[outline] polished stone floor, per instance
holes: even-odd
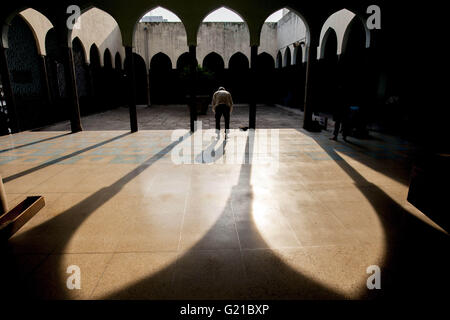
[[[142,105],[137,106],[138,126],[140,130],[165,130],[186,129],[190,128],[189,115],[188,107],[185,105],[153,105],[149,107]],[[302,116],[298,114],[297,110],[287,111],[274,106],[262,105],[257,105],[257,128],[300,128],[303,120]],[[106,112],[94,114],[83,117],[82,121],[83,129],[88,131],[109,130],[130,130],[129,113],[127,108],[121,107]],[[248,105],[244,104],[239,104],[234,106],[233,112],[231,118],[230,128],[238,129],[243,126],[248,126]],[[202,121],[203,128],[207,129],[211,128],[215,128],[215,121],[211,109],[208,110],[206,115],[198,115],[198,120]],[[41,131],[70,131],[70,123],[66,121],[38,129]],[[222,129],[224,124],[222,119]]]
[[[0,138],[0,171],[11,208],[29,195],[43,195],[47,205],[7,242],[2,244],[1,253],[2,295],[8,298],[71,299],[357,299],[413,297],[429,297],[437,294],[439,288],[448,288],[448,234],[406,201],[411,161],[416,148],[409,143],[394,137],[373,133],[370,140],[349,139],[349,143],[329,141],[330,132],[310,133],[300,129],[301,116],[276,108],[264,107],[258,117],[260,123],[267,124],[255,132],[232,129],[228,141],[214,139],[208,126],[192,135],[172,124],[131,134],[125,130],[84,131],[74,134],[62,131],[25,132]],[[366,283],[368,277],[367,268],[375,264],[381,268],[381,290],[368,290]],[[68,266],[78,266],[81,273],[81,289],[67,288]],[[247,112],[235,113],[234,124],[246,122]]]

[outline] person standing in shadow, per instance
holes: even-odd
[[[212,104],[212,109],[215,115],[216,124],[216,128],[217,138],[220,138],[220,121],[223,114],[225,123],[225,139],[227,139],[229,131],[230,115],[233,109],[233,103],[231,94],[227,91],[226,91],[224,87],[220,87],[213,95]]]
[[[333,120],[335,121],[335,125],[333,133],[333,137],[329,138],[332,140],[337,141],[340,130],[342,129],[343,140],[347,142],[348,130],[348,112],[349,106],[347,105],[347,101],[346,94],[344,86],[341,84],[337,86],[336,95],[336,105],[333,114]]]

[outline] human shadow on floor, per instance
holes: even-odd
[[[213,139],[209,146],[199,154],[196,156],[195,161],[196,163],[200,163],[205,164],[213,163],[225,155],[225,149],[227,142],[225,138],[222,142],[216,149],[216,147],[219,141],[219,139]]]
[[[253,216],[253,194],[251,182],[252,152],[249,147],[253,145],[254,134],[252,129],[247,138],[244,164],[241,165],[238,183],[232,187],[231,193],[219,217],[198,242],[177,257],[176,261],[170,264],[159,271],[114,292],[101,297],[101,299],[341,299],[345,298],[340,293],[296,270],[282,260],[264,239],[255,223]],[[239,237],[245,237],[252,247],[264,250],[246,250],[245,255],[240,247]],[[236,221],[242,222],[249,227],[242,229],[236,225]],[[232,232],[226,232],[233,229],[237,228]]]
[[[249,148],[253,135],[249,134],[246,145],[246,158],[239,175],[239,182],[233,188],[221,215],[215,223],[197,243],[175,261],[158,272],[114,292],[100,298],[105,299],[177,299],[181,298],[226,299],[314,299],[341,299],[343,296],[319,282],[299,272],[288,265],[271,249],[259,232],[252,216],[253,193],[251,183],[251,152]],[[122,188],[152,164],[171,151],[182,140],[173,142],[156,155],[111,185],[98,191],[79,203],[46,222],[12,238],[3,250],[7,258],[3,261],[8,261],[8,253],[12,255],[23,247],[30,245],[30,241],[41,239],[42,234],[48,235],[48,241],[36,245],[48,245],[45,251],[52,253],[57,246],[62,252],[80,225],[97,209],[119,192]],[[63,273],[57,283],[50,283],[44,279],[37,283],[35,289],[31,292],[24,293],[12,276],[5,284],[5,288],[13,288],[8,291],[8,298],[23,297],[27,294],[32,298],[41,298],[40,293],[48,291],[56,291],[59,299],[68,298],[65,277]],[[230,215],[236,214],[238,219],[247,221],[249,225],[245,234],[258,248],[267,248],[262,255],[250,249],[247,256],[243,256],[234,236],[228,237],[222,232],[225,227],[236,227]],[[48,270],[63,270],[61,255],[58,259],[49,260]],[[218,255],[202,257],[202,253],[208,252],[208,248],[220,248]],[[249,259],[253,268],[247,269],[241,259]],[[174,274],[175,270],[191,270],[190,274]],[[65,225],[64,233],[56,234],[52,232]],[[233,202],[240,205],[232,210]],[[235,229],[235,236],[240,233]],[[68,231],[67,225],[72,226]]]
[[[241,167],[238,184],[233,188],[223,211],[217,221],[195,245],[163,269],[114,292],[100,298],[105,299],[178,299],[197,298],[212,299],[341,299],[346,297],[324,284],[294,269],[282,260],[264,239],[253,220],[253,194],[251,182],[251,137],[250,133],[246,145],[246,161]],[[445,254],[446,247],[441,244],[448,238],[412,216],[375,185],[371,184],[347,163],[343,160],[336,161],[353,180],[377,211],[386,233],[387,243],[385,262],[382,267],[383,272],[397,268],[398,272],[388,272],[393,280],[387,282],[387,286],[378,295],[395,298],[398,293],[404,294],[404,287],[398,283],[408,283],[412,274],[408,270],[409,263],[416,262],[419,268],[437,260],[435,254]],[[52,252],[57,246],[63,249],[68,243],[79,226],[97,209],[119,192],[129,182],[150,166],[172,150],[181,141],[175,141],[151,158],[108,187],[102,189],[50,220],[11,239],[5,251],[14,252],[44,234],[50,235],[47,251]],[[223,230],[230,226],[230,214],[241,221],[247,221],[249,227],[244,235],[260,248],[266,248],[264,254],[258,254],[258,250],[252,250],[243,255],[235,240],[224,236]],[[49,283],[44,280],[38,284],[37,299],[40,292],[57,288],[60,298],[68,298],[64,274],[57,283]],[[413,242],[407,247],[421,252],[421,261],[410,260],[414,257],[414,250],[403,252],[397,249],[406,247],[397,245],[405,242],[405,234],[409,235],[406,240]],[[50,231],[72,224],[72,228],[53,238]],[[233,268],[233,262],[245,259],[249,264],[243,263],[243,269]],[[224,248],[215,256],[203,255],[213,248]],[[61,260],[55,260],[49,270],[61,270]],[[439,273],[448,265],[444,264],[435,269],[442,278],[443,273]],[[425,250],[419,250],[422,241],[435,247],[426,246]],[[421,242],[414,236],[416,230],[420,232]],[[191,273],[176,273],[176,270],[190,270]],[[18,296],[24,296],[23,291],[16,287]],[[413,295],[418,292],[413,290],[408,294]],[[412,289],[414,281],[407,288]],[[370,293],[361,297],[371,297]],[[404,276],[403,267],[407,268]],[[12,281],[13,287],[18,285]],[[249,269],[248,265],[255,267]],[[427,257],[430,252],[434,253]]]

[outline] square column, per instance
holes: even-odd
[[[77,89],[75,68],[74,65],[72,48],[61,43],[60,47],[63,62],[67,96],[69,104],[69,116],[71,127],[72,134],[81,131],[82,131],[78,93]]]
[[[303,128],[307,130],[311,129],[312,122],[312,118],[314,102],[314,95],[313,95],[315,83],[315,75],[317,63],[317,49],[319,45],[319,34],[315,36],[311,32],[311,39],[310,43],[306,47],[307,60],[306,71],[305,88],[304,105],[304,117]]]
[[[131,45],[125,47],[126,59],[128,62],[126,65],[125,75],[127,80],[127,91],[129,112],[130,118],[130,124],[131,132],[137,132],[138,130],[136,103],[135,79],[134,59]]]
[[[249,117],[249,128],[251,129],[255,129],[256,127],[256,86],[257,78],[256,80],[257,74],[257,65],[258,49],[258,45],[252,45],[251,48],[251,69],[250,94]]]
[[[190,131],[193,132],[195,131],[195,121],[197,121],[197,111],[196,96],[197,68],[196,49],[196,45],[189,45],[189,59],[190,57],[189,66],[190,75],[189,84],[189,99],[188,103],[190,116]]]

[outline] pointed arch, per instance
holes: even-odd
[[[46,57],[56,61],[60,61],[61,63],[61,56],[60,47],[58,44],[57,36],[55,28],[52,28],[47,32],[45,40],[46,53]],[[86,49],[83,45],[81,42],[81,44],[83,47],[85,61],[88,62],[88,57]]]
[[[6,35],[9,49],[5,51],[6,62],[9,70],[11,90],[15,100],[15,108],[17,123],[17,130],[21,131],[34,128],[45,124],[47,112],[45,85],[43,81],[43,74],[41,66],[42,61],[39,51],[37,42],[31,26],[20,14],[16,14],[11,21]]]
[[[91,67],[100,67],[100,55],[99,50],[95,43],[91,45],[89,52],[89,63]]]
[[[241,52],[235,52],[230,58],[228,65],[228,69],[223,80],[223,85],[226,85],[227,90],[229,90],[233,96],[233,100],[237,103],[245,103],[249,101],[248,84],[250,80],[250,67],[249,60],[246,55]]]
[[[78,18],[84,27],[80,28],[75,28],[69,31],[69,39],[71,40],[78,37],[85,46],[86,48],[90,48],[94,43],[99,50],[100,66],[104,66],[104,55],[102,54],[107,48],[112,52],[116,52],[118,51],[123,53],[123,40],[121,31],[117,22],[113,16],[104,10],[93,6],[90,6],[83,9],[79,18]],[[95,28],[95,27],[100,19],[102,26],[99,28]],[[89,58],[87,63],[90,63]]]
[[[74,44],[76,44],[78,50],[83,54],[83,58],[85,63],[88,63],[89,59],[88,55],[87,54],[86,49],[84,45],[80,39],[79,37],[75,37],[72,41],[72,49],[74,49]]]
[[[49,88],[50,94],[50,98],[55,102],[64,97],[65,87],[65,75],[64,68],[62,64],[62,60],[60,46],[58,45],[57,36],[55,28],[52,28],[47,32],[45,40],[46,54],[46,58],[45,56],[47,71]],[[55,108],[57,109],[53,109],[54,114],[52,118],[55,120],[59,120],[65,117],[64,113],[59,109]],[[87,60],[86,49],[87,48],[83,48],[83,57],[85,61]]]
[[[250,55],[250,31],[247,23],[243,17],[236,11],[226,6],[222,6],[211,11],[203,17],[203,19],[199,24],[196,31],[197,52],[197,56],[200,62],[212,51],[218,52],[223,56],[225,68],[228,68],[228,63],[233,53],[238,52],[243,52],[249,59]],[[204,20],[210,15],[217,11],[223,9],[227,10],[239,17],[239,21],[227,22],[205,22]],[[235,39],[237,34],[239,34],[239,41],[227,41],[224,39]],[[225,41],[216,41],[222,37]]]
[[[245,70],[249,69],[249,61],[247,57],[241,52],[237,52],[231,56],[228,64],[228,68],[231,70]]]
[[[258,55],[257,66],[257,70],[271,70],[275,69],[275,61],[271,55],[266,52],[263,52]]]
[[[26,22],[29,26],[34,36],[39,54],[42,55],[46,55],[45,43],[45,39],[47,34],[49,30],[53,28],[53,25],[49,19],[44,15],[40,12],[32,8],[28,8],[20,12],[19,14]]]
[[[107,48],[106,48],[103,55],[103,65],[104,67],[112,69],[112,58],[110,50]]]
[[[286,47],[284,54],[284,58],[283,61],[284,59],[283,66],[285,67],[289,67],[291,64],[291,51],[289,47]]]
[[[176,74],[172,69],[172,62],[168,55],[162,52],[158,52],[157,54],[153,56],[150,62],[150,70],[149,74],[150,84],[150,95],[152,104],[167,104],[174,101],[174,89],[177,87],[177,78],[173,76]],[[182,90],[175,90],[178,92]]]
[[[341,55],[340,54],[346,50],[347,45],[349,37],[349,33],[354,27],[358,26],[363,28],[365,36],[365,47],[370,47],[370,31],[368,30],[363,17],[354,13],[354,12],[344,8],[340,10],[335,12],[328,17],[325,21],[322,26],[320,38],[319,53],[322,49],[322,44],[324,40],[326,33],[330,27],[333,28],[336,33],[337,39],[337,54]]]
[[[39,67],[40,63],[38,59],[39,52],[31,26],[28,23],[21,15],[16,15],[12,20],[7,34],[8,38],[9,48],[6,54],[7,62],[10,67],[12,89],[13,89],[14,94],[23,95],[37,95],[41,89],[41,71]]]
[[[176,69],[180,71],[181,71],[186,67],[189,65],[191,57],[190,56],[189,52],[185,52],[179,56],[176,63]],[[198,61],[197,60],[195,64],[198,65]]]
[[[138,54],[133,52],[134,71],[135,75],[136,93],[136,104],[144,105],[148,104],[148,72],[144,58]],[[124,64],[125,71],[128,67],[129,61],[126,57]]]
[[[370,31],[368,30],[366,25],[359,16],[354,16],[354,17],[347,26],[344,33],[342,41],[341,49],[341,53],[345,53],[349,44],[350,40],[350,47],[357,46],[361,48],[366,48],[370,47]]]
[[[276,58],[276,68],[278,69],[282,68],[283,64],[283,61],[281,51],[278,51]]]
[[[213,72],[220,72],[224,69],[225,65],[223,58],[217,53],[216,52],[212,52],[205,56],[205,57],[202,64],[203,68],[204,68]]]
[[[224,9],[230,11],[241,19],[243,21],[235,21],[238,22],[243,22],[246,26],[249,31],[248,26],[248,25],[245,18],[236,10],[228,6],[222,6],[218,8],[216,8],[210,11],[205,15],[203,17],[200,24],[199,24],[197,28],[196,36],[198,39],[198,35],[203,22],[204,23],[206,18],[214,13],[219,10]]]
[[[319,59],[323,59],[326,57],[324,56],[329,56],[334,53],[336,56],[338,53],[338,41],[337,34],[334,28],[330,27],[329,27],[325,33],[322,40],[320,47]]]
[[[293,59],[293,63],[291,64],[297,65],[301,65],[303,62],[303,47],[304,43],[302,44],[298,44],[294,46]]]
[[[170,70],[172,69],[172,62],[169,56],[163,52],[159,52],[153,56],[150,62],[150,69],[151,71]]]
[[[173,8],[169,9],[163,6],[156,6],[152,4],[144,9],[144,10],[140,12],[138,19],[135,20],[132,31],[131,37],[133,46],[139,41],[143,41],[145,39],[137,39],[137,38],[140,28],[145,29],[145,22],[141,24],[140,22],[147,14],[153,10],[157,9],[161,9],[169,11],[170,13],[174,15],[179,19],[181,24],[182,24],[184,33],[181,37],[185,37],[186,41],[186,46],[188,45],[186,24],[184,23],[184,19],[181,14],[181,13],[177,11]],[[177,39],[171,37],[162,40],[167,41],[174,41]],[[149,52],[149,56],[152,56],[158,52]],[[140,54],[144,54],[143,52],[139,52]],[[174,56],[171,57],[174,59]],[[176,52],[175,55],[176,57]]]
[[[122,58],[120,54],[120,52],[116,52],[115,57],[115,61],[114,68],[117,70],[122,70]]]
[[[87,60],[85,49],[81,41],[78,37],[75,37],[72,41],[72,50],[75,56],[75,52],[79,57],[79,61],[82,61],[85,65]]]
[[[291,12],[298,17],[301,21],[303,25],[304,30],[296,30],[296,31],[301,33],[299,34],[294,36],[294,38],[299,38],[288,43],[290,44],[301,40],[305,42],[307,46],[309,46],[310,40],[310,27],[308,22],[303,15],[297,10],[291,7],[287,6],[286,7],[282,7],[275,10],[267,16],[265,20],[259,25],[257,42],[259,45],[262,29],[263,27],[266,22],[267,18],[268,18],[274,13],[281,10],[286,9],[288,10],[288,14]]]
[[[76,77],[77,91],[79,98],[83,97],[88,96],[89,88],[89,76],[87,70],[85,51],[84,47],[81,41],[78,37],[75,37],[72,42],[72,49],[74,65]],[[85,111],[83,109],[84,105],[81,102],[81,111]]]

